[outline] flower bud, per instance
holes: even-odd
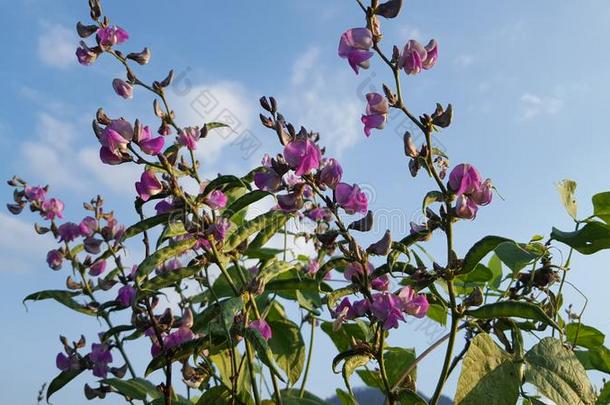
[[[343,174],[343,170],[340,164],[333,158],[329,158],[326,162],[320,173],[320,182],[330,188],[334,189],[336,185],[340,182]]]
[[[138,53],[129,53],[126,58],[134,61],[141,65],[144,65],[149,63],[151,55],[149,48],[144,48],[144,50]]]
[[[98,29],[98,25],[86,25],[82,23],[79,21],[77,24],[76,28],[78,35],[82,38],[86,38],[90,36],[95,33]]]
[[[114,90],[116,94],[125,99],[129,99],[133,98],[133,86],[128,83],[120,79],[117,78],[113,80],[112,85]]]
[[[367,248],[367,252],[371,254],[382,256],[386,255],[390,252],[391,248],[392,242],[391,234],[389,230],[386,230],[384,236],[378,241],[372,244]]]

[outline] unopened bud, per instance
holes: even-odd
[[[149,63],[151,55],[150,49],[148,48],[144,48],[144,50],[138,53],[129,53],[126,58],[134,61],[141,65],[145,65],[145,64]]]

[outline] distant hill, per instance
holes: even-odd
[[[354,393],[360,405],[383,405],[385,397],[380,391],[371,388],[362,387],[358,388],[354,388]],[[441,396],[438,403],[440,405],[452,405],[453,403],[451,399],[445,396]],[[331,397],[326,400],[329,404],[336,405],[342,405],[341,400],[336,396]],[[424,395],[420,393],[419,394],[422,398],[426,399],[428,398]]]

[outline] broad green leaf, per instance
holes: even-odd
[[[158,215],[143,220],[129,227],[125,230],[124,237],[126,239],[130,238],[158,225],[166,223],[170,220],[173,215],[176,215],[176,213],[170,212]]]
[[[207,357],[212,361],[219,371],[222,382],[229,388],[232,386],[231,375],[232,377],[231,352],[228,350],[224,350],[215,354],[211,354]],[[248,394],[251,387],[249,375],[249,371],[247,367],[241,367],[237,382],[237,393]],[[237,351],[235,351],[236,358],[236,362],[239,366],[242,360],[242,355]]]
[[[398,398],[401,405],[428,405],[428,402],[418,395],[418,394],[411,390],[404,389],[398,392]]]
[[[410,349],[395,347],[387,347],[384,353],[384,361],[388,380],[391,386],[394,386],[405,371],[412,365],[416,358],[415,351],[414,349]],[[415,367],[408,376],[410,377],[406,379],[401,386],[400,388],[415,389],[415,384],[417,372]]]
[[[115,337],[115,335],[120,335],[120,333],[133,330],[135,329],[135,326],[131,325],[120,325],[112,328],[105,332],[100,338],[102,342],[106,341],[107,340],[111,337]]]
[[[464,283],[469,284],[476,283],[474,284],[481,283],[485,283],[489,281],[493,278],[493,274],[491,270],[486,266],[480,263],[475,266],[474,270],[466,274],[461,275],[455,278]]]
[[[340,389],[336,389],[336,395],[339,400],[340,400],[342,405],[358,405],[358,403],[354,397],[348,393]]]
[[[522,244],[518,244],[512,241],[504,242],[500,244],[494,249],[495,253],[506,266],[512,270],[513,274],[517,273],[527,265],[540,257],[540,255],[527,250],[527,245]]]
[[[173,361],[186,359],[192,355],[198,355],[204,350],[210,348],[210,342],[208,338],[197,338],[172,348],[168,351],[168,355],[161,354],[153,358],[148,365],[145,372],[146,377],[156,370],[166,366],[168,356],[173,363]]]
[[[567,245],[573,248],[582,254],[589,255],[601,250],[610,248],[610,226],[604,223],[595,221],[596,222],[589,222],[583,227],[575,231],[569,232],[564,232],[554,228],[551,233],[551,238]]]
[[[191,277],[201,271],[201,266],[194,266],[192,267],[185,267],[167,271],[153,278],[144,281],[141,286],[141,290],[146,290],[157,291],[163,288],[169,287],[178,283],[183,279]]]
[[[305,390],[301,399],[300,390],[296,389],[284,389],[279,392],[285,405],[330,405],[320,398],[313,394]]]
[[[577,185],[575,181],[569,179],[565,179],[555,185],[559,193],[562,204],[568,213],[573,219],[577,219],[577,204],[574,195]]]
[[[236,228],[226,239],[224,245],[224,251],[227,252],[233,250],[249,237],[267,227],[278,223],[278,221],[283,221],[287,214],[280,211],[269,211],[258,216],[249,221],[245,221],[242,225]]]
[[[204,196],[206,196],[213,191],[216,190],[226,191],[232,188],[239,187],[248,188],[249,186],[241,179],[235,176],[231,175],[223,175],[225,176],[220,176],[213,180],[208,183],[205,188],[202,194]]]
[[[192,328],[196,333],[209,332],[211,327],[218,326],[229,329],[231,328],[234,322],[234,317],[243,309],[244,305],[242,297],[232,297],[210,304],[201,312],[195,315],[194,322]]]
[[[503,275],[502,262],[499,257],[494,253],[489,260],[487,268],[488,267],[492,273],[492,279],[489,283],[489,287],[494,289],[498,289],[502,283]]]
[[[208,389],[203,393],[195,405],[232,405],[231,393],[225,386],[219,385]]]
[[[593,327],[578,323],[571,323],[566,326],[566,330],[565,332],[567,341],[573,344],[590,349],[595,349],[604,345],[605,335],[597,329]]]
[[[601,371],[607,374],[610,374],[610,350],[604,346],[598,348],[590,350],[584,351],[575,351],[575,354],[586,370],[596,370]]]
[[[428,206],[433,203],[438,202],[443,202],[444,200],[444,194],[439,191],[429,191],[425,196],[422,205],[422,212],[426,213],[425,212],[427,207]]]
[[[510,239],[491,235],[493,236],[487,236],[475,243],[467,253],[464,259],[462,267],[457,274],[467,274],[474,270],[476,266],[488,253],[492,251],[500,244],[504,242],[510,241]]]
[[[526,367],[525,372],[525,380],[538,388],[539,392],[559,405],[590,404],[595,403],[595,395],[589,381],[585,370],[572,351],[564,346],[561,341],[551,338],[544,338],[525,354]]]
[[[272,330],[272,336],[268,343],[277,364],[286,374],[290,383],[295,384],[301,375],[305,361],[305,345],[299,327],[293,322],[289,320],[277,320],[269,323]]]
[[[63,371],[56,377],[50,382],[47,388],[46,396],[47,402],[52,395],[63,387],[68,383],[75,378],[85,370],[84,366],[78,370],[73,370]]]
[[[515,317],[520,318],[530,319],[544,323],[554,328],[559,329],[553,320],[538,306],[530,303],[518,301],[502,301],[484,305],[475,309],[465,311],[466,315],[479,319],[490,319]]]
[[[258,277],[266,283],[277,277],[282,274],[291,270],[294,268],[294,264],[278,260],[275,260],[268,265],[262,268],[259,273]]]
[[[369,331],[367,324],[360,320],[357,321],[343,324],[337,331],[333,331],[333,322],[321,322],[321,329],[330,337],[337,349],[341,352],[348,351],[351,347],[351,338],[362,341],[366,341]]]
[[[603,192],[597,194],[592,197],[592,201],[594,210],[594,215],[601,219],[606,223],[610,223],[610,192]]]
[[[514,361],[511,355],[499,348],[488,334],[483,333],[478,335],[472,340],[469,348],[464,358],[455,396],[455,405],[479,405],[483,404],[506,405],[516,405],[519,395],[519,389],[521,384],[520,373],[521,363]]]
[[[130,399],[142,400],[146,399],[147,395],[147,390],[137,381],[133,382],[130,380],[124,380],[116,378],[109,378],[101,380],[101,382],[108,385],[112,387],[121,394]]]
[[[260,231],[258,233],[250,243],[248,248],[260,248],[264,246],[268,241],[282,229],[283,229],[287,222],[291,218],[287,215],[276,218],[276,220],[271,222],[270,224],[266,226]]]
[[[329,292],[333,290],[327,283],[319,283],[315,280],[310,278],[292,278],[290,279],[283,279],[270,281],[265,287],[265,291],[273,292],[288,291],[296,291],[297,289],[302,292]]]
[[[274,258],[285,251],[282,249],[267,248],[263,247],[257,248],[252,246],[254,241],[250,245],[243,255],[253,259],[259,259],[265,261],[270,260]]]
[[[245,328],[244,333],[244,337],[251,343],[255,350],[259,359],[268,367],[270,371],[277,376],[280,380],[284,381],[284,379],[279,371],[278,367],[274,360],[273,355],[268,343],[262,336],[259,331],[251,328]]]
[[[607,381],[601,391],[596,402],[596,405],[606,405],[610,404],[610,381]]]
[[[167,247],[162,248],[144,259],[138,267],[137,274],[137,280],[140,284],[145,279],[147,275],[166,261],[174,257],[181,255],[193,247],[196,242],[195,238],[189,238]]]
[[[259,190],[254,190],[247,193],[240,197],[228,206],[223,212],[223,216],[230,218],[239,212],[243,209],[256,202],[264,198],[273,194],[265,191]]]
[[[440,304],[430,304],[428,310],[426,314],[427,317],[443,326],[446,325],[448,312],[446,307]]]
[[[357,368],[362,367],[368,364],[371,360],[371,356],[364,354],[358,354],[347,357],[344,362],[341,373],[345,384],[348,389],[351,390],[350,378],[351,376]],[[333,367],[334,370],[334,364]]]
[[[323,280],[326,275],[333,269],[344,269],[349,262],[342,257],[331,258],[328,261],[321,265],[316,275],[317,280]]]
[[[97,310],[81,305],[72,298],[81,294],[75,291],[59,290],[44,290],[28,295],[23,301],[24,305],[28,300],[36,301],[52,299],[75,311],[89,315],[95,315]]]

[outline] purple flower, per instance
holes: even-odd
[[[105,163],[113,165],[119,164],[123,162],[122,153],[127,152],[127,146],[134,136],[134,130],[130,123],[123,119],[119,119],[117,120],[113,120],[103,131],[99,138],[100,143],[102,147],[100,151],[100,159]]]
[[[61,352],[57,354],[56,359],[56,366],[59,370],[63,371],[67,371],[71,369],[73,364],[71,358],[70,358],[63,353],[61,353]]]
[[[393,294],[386,292],[373,295],[373,301],[369,306],[371,312],[379,321],[383,322],[383,328],[387,330],[394,328],[398,328],[398,320],[404,321],[404,318],[402,314],[402,300]]]
[[[52,220],[56,217],[63,219],[63,214],[64,204],[60,199],[52,198],[43,202],[41,207],[42,211],[41,214],[44,218],[48,220]]]
[[[172,203],[166,200],[162,200],[156,204],[154,208],[155,208],[157,215],[158,215],[172,211],[174,207]]]
[[[353,308],[348,298],[346,296],[335,309],[331,311],[331,315],[335,320],[333,323],[333,330],[337,331],[340,327],[346,320],[353,319]]]
[[[363,300],[356,301],[353,303],[351,313],[351,317],[356,318],[356,317],[360,317],[365,315],[369,309],[369,303],[368,299],[361,299]]]
[[[220,209],[224,208],[227,204],[228,199],[226,195],[222,191],[218,190],[213,190],[206,198],[206,203],[210,208],[215,209]]]
[[[99,29],[97,32],[97,38],[99,45],[105,48],[109,48],[117,44],[120,44],[128,40],[129,36],[125,30],[120,27],[116,26],[111,26]]]
[[[320,166],[321,156],[319,148],[310,139],[297,139],[287,144],[284,149],[284,157],[287,163],[294,169],[297,176],[301,176],[307,174],[316,169]]]
[[[274,170],[269,168],[266,168],[254,174],[254,183],[260,190],[272,192],[277,191],[281,185],[281,178]]]
[[[136,182],[135,185],[136,190],[139,196],[143,201],[147,201],[153,196],[160,193],[163,189],[163,185],[161,183],[157,178],[152,170],[145,170],[141,176],[140,182]]]
[[[91,254],[96,254],[100,253],[101,249],[101,245],[103,241],[100,239],[92,237],[86,237],[83,241],[83,243],[85,251]]]
[[[403,305],[403,311],[418,318],[423,318],[426,314],[429,308],[429,304],[425,294],[417,294],[413,288],[409,286],[402,288],[398,295],[402,301]]]
[[[97,230],[98,224],[97,220],[91,216],[87,216],[80,222],[79,227],[80,233],[84,236],[92,236],[95,232]]]
[[[345,183],[338,183],[335,189],[335,201],[349,214],[359,213],[366,214],[368,210],[368,200],[366,194],[361,191],[358,185],[355,184],[351,186]]]
[[[369,60],[374,54],[369,50],[373,45],[373,36],[371,31],[367,28],[353,28],[348,30],[341,35],[338,51],[338,55],[342,58],[347,59],[349,64],[355,72],[357,75],[360,68],[367,69],[370,64]]]
[[[74,240],[81,235],[80,226],[72,222],[68,222],[59,226],[57,230],[59,237],[59,242],[70,242]]]
[[[361,120],[364,125],[364,130],[366,137],[370,136],[371,129],[383,129],[385,126],[389,109],[388,100],[380,94],[376,93],[368,93],[366,96],[367,102],[366,115],[362,115]]]
[[[137,293],[135,288],[129,285],[125,285],[119,289],[117,297],[117,301],[124,307],[129,307],[135,302],[136,294]]]
[[[55,249],[48,251],[46,259],[47,263],[51,269],[55,270],[59,270],[62,266],[63,259],[63,255],[59,250]]]
[[[195,338],[195,334],[187,327],[180,327],[175,331],[171,333],[163,339],[165,349],[167,350],[192,340]]]
[[[399,60],[399,67],[404,69],[405,73],[409,75],[412,74],[416,74],[420,73],[422,69],[429,69],[434,66],[438,58],[438,46],[435,40],[431,40],[424,48],[417,40],[409,40],[405,46]]]
[[[129,99],[133,98],[133,86],[130,84],[126,82],[121,79],[115,78],[112,83],[113,88],[116,94],[121,97],[125,99]]]
[[[194,150],[197,149],[197,143],[200,139],[201,133],[198,127],[188,127],[179,132],[178,139],[178,143],[185,146],[190,150]]]
[[[487,205],[492,202],[493,194],[493,188],[492,184],[491,179],[486,179],[471,195],[472,200],[478,205],[483,206]]]
[[[319,222],[323,220],[327,221],[331,219],[331,215],[330,211],[326,208],[320,207],[316,207],[307,211],[305,214],[308,218],[312,220],[312,221]]]
[[[389,279],[386,273],[383,275],[376,278],[371,281],[371,286],[374,290],[381,291],[387,291],[389,288]]]
[[[361,264],[356,262],[350,262],[346,267],[343,274],[346,280],[351,282],[360,279],[363,275],[364,272]]]
[[[278,195],[277,198],[279,208],[284,211],[289,212],[293,212],[300,209],[303,205],[303,201],[302,194],[298,192],[294,192],[283,195]]]
[[[336,159],[330,157],[325,163],[320,173],[320,182],[330,188],[334,189],[336,185],[340,182],[343,174],[343,170],[341,166]]]
[[[42,202],[46,197],[47,192],[44,187],[37,186],[29,187],[31,186],[26,186],[24,190],[25,196],[28,201],[33,202]]]
[[[91,265],[89,271],[89,275],[94,276],[98,276],[102,274],[105,271],[106,267],[106,263],[105,259],[100,261],[96,262]]]
[[[107,219],[107,223],[105,227],[101,231],[103,237],[107,240],[119,239],[122,237],[125,230],[125,226],[123,224],[119,224],[116,218],[112,217],[112,218]]]
[[[100,378],[106,378],[107,374],[109,370],[108,364],[112,363],[113,359],[108,345],[101,343],[93,343],[91,347],[91,351],[89,357],[93,364],[93,375]]]
[[[230,220],[226,218],[218,217],[213,224],[211,224],[207,232],[214,237],[216,241],[223,241],[228,231],[231,226]]]
[[[120,164],[124,162],[122,156],[114,154],[109,148],[102,146],[99,153],[100,159],[103,163],[110,165],[116,165]]]
[[[98,57],[98,53],[89,48],[82,40],[80,44],[75,53],[78,61],[81,65],[88,66],[94,63]]]
[[[320,266],[318,260],[314,258],[313,258],[309,260],[306,270],[308,275],[314,276],[319,270]]]
[[[422,67],[425,69],[429,69],[433,67],[436,63],[438,58],[438,45],[435,39],[431,39],[425,47],[427,53],[425,58],[422,63]]]
[[[463,194],[462,194],[457,197],[455,209],[455,215],[460,218],[465,219],[474,219],[478,210],[476,203],[470,198]]]
[[[153,138],[150,130],[148,126],[143,126],[145,127],[141,128],[137,137],[136,142],[140,147],[143,152],[150,155],[157,155],[163,150],[165,139],[161,136]]]
[[[473,193],[480,187],[481,181],[481,177],[477,169],[473,166],[469,164],[458,164],[451,172],[449,177],[448,186],[449,190],[458,195],[462,194],[466,194],[468,195]]]
[[[269,325],[266,321],[262,319],[258,319],[258,320],[251,321],[248,326],[250,328],[259,331],[262,336],[265,340],[269,340],[272,336],[272,331]]]

